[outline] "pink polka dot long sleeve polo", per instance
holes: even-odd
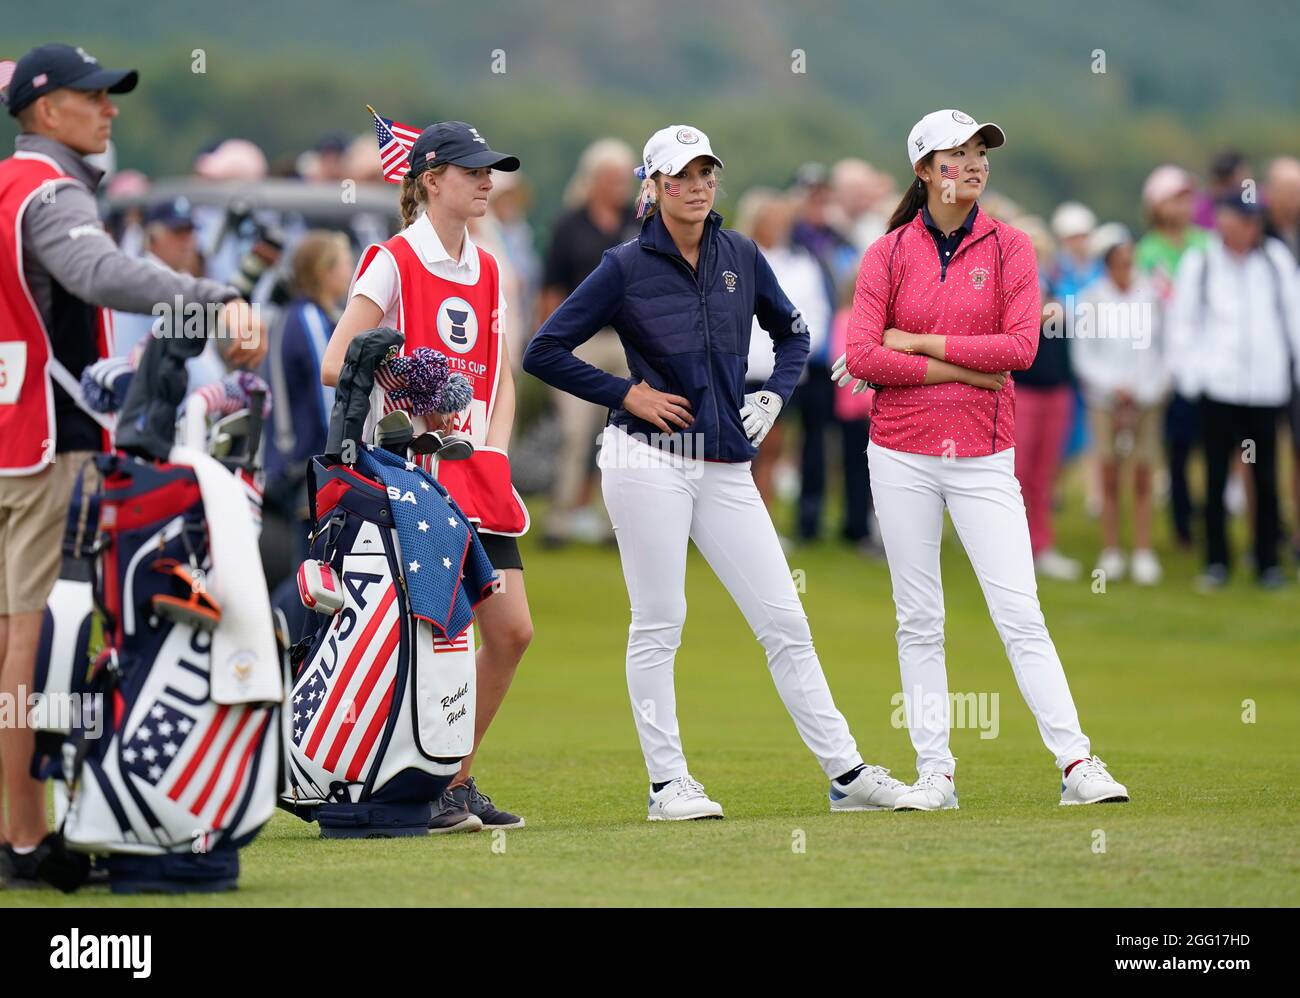
[[[919,212],[911,222],[875,241],[864,255],[857,282],[847,340],[847,367],[852,376],[879,385],[871,413],[870,439],[879,446],[910,453],[963,457],[989,455],[1014,446],[1014,386],[1012,378],[997,392],[957,383],[924,385],[929,358],[891,350],[881,345],[885,329],[946,335],[945,361],[981,372],[1025,370],[1032,364],[1037,351],[1041,312],[1037,266],[1033,248],[1026,234],[978,211],[970,235],[963,240],[943,270],[935,243]]]

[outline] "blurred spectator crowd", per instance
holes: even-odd
[[[1300,559],[1300,413],[1296,385],[1300,343],[1300,160],[1284,156],[1258,165],[1229,150],[1214,157],[1203,179],[1177,164],[1158,165],[1132,197],[1141,205],[1143,232],[1097,218],[1086,205],[1068,201],[1043,218],[990,191],[980,209],[1027,232],[1036,248],[1044,309],[1037,360],[1016,375],[1017,464],[1039,576],[1156,585],[1165,575],[1157,550],[1177,546],[1200,551],[1202,589],[1220,587],[1230,575],[1229,521],[1245,518],[1251,543],[1245,558],[1260,585],[1278,587]],[[286,207],[256,193],[265,181],[289,180],[328,189],[337,205],[339,184],[384,188],[374,136],[325,135],[311,150],[273,163],[249,140],[230,138],[198,154],[190,181],[231,189],[222,204],[170,192],[162,198],[137,170],[112,170],[104,189],[109,229],[126,250],[181,270],[235,284],[271,318],[264,373],[275,398],[265,441],[267,518],[282,518],[293,529],[263,532],[271,583],[286,574],[305,515],[305,461],[322,447],[333,397],[319,379],[320,357],[343,307],[359,250],[395,232],[398,215],[369,207],[317,219],[309,206]],[[755,187],[734,195],[728,224],[754,238],[811,332],[811,354],[796,396],[754,460],[753,472],[765,501],[791,505],[787,543],[793,547],[831,534],[868,558],[880,557],[866,457],[872,396],[834,387],[828,372],[843,345],[861,255],[884,231],[900,193],[895,178],[860,159],[803,164],[784,187]],[[635,153],[623,140],[604,137],[581,154],[548,233],[533,229],[534,194],[524,173],[496,173],[489,215],[471,224],[471,237],[500,260],[507,300],[509,353],[517,366],[529,336],[597,265],[604,251],[634,235]],[[580,400],[521,382],[525,396],[512,457],[521,491],[551,493],[542,533],[546,545],[606,543],[611,533],[596,488],[594,446],[606,413]],[[1060,481],[1066,468],[1077,469],[1087,513],[1096,521],[1100,553],[1093,569],[1057,543],[1052,521],[1067,498]],[[606,329],[578,352],[592,364],[627,374],[617,335]],[[121,314],[114,320],[118,354],[139,350],[153,318]],[[755,323],[747,377],[760,385],[773,370],[771,340]],[[192,388],[221,379],[225,362],[212,351],[190,362]]]

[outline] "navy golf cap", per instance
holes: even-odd
[[[422,131],[412,147],[409,173],[413,176],[445,162],[467,168],[487,167],[508,172],[519,170],[520,163],[517,157],[493,151],[475,128],[462,121],[446,121],[433,124]]]
[[[1215,207],[1233,211],[1241,216],[1249,218],[1257,218],[1262,216],[1264,212],[1263,206],[1255,199],[1246,197],[1244,192],[1223,194],[1215,200]]]
[[[134,89],[138,81],[137,70],[110,70],[102,68],[97,60],[82,48],[55,43],[40,46],[27,52],[17,63],[5,97],[10,115],[14,116],[42,95],[63,87],[87,92],[104,89],[112,93],[125,93]]]
[[[158,223],[173,231],[189,228],[194,228],[194,222],[191,203],[188,198],[182,196],[152,205],[145,214],[144,219],[145,224]]]

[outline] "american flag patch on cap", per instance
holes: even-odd
[[[34,87],[44,86],[48,81],[48,77],[46,73],[41,73],[34,76],[32,83]]]
[[[432,150],[427,152],[425,156],[425,161],[427,162],[432,160],[436,158],[436,150]]]

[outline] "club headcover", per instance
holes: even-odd
[[[188,384],[186,362],[203,351],[207,340],[202,337],[175,335],[151,337],[132,379],[119,415],[115,438],[118,449],[144,458],[164,461],[168,459],[175,440],[176,412],[185,396]]]
[[[378,366],[399,351],[404,341],[404,335],[396,329],[380,327],[358,334],[349,344],[338,379],[325,452],[326,457],[336,463],[340,461],[346,441],[352,441],[354,454],[362,446],[364,427],[370,408],[370,398]]]

